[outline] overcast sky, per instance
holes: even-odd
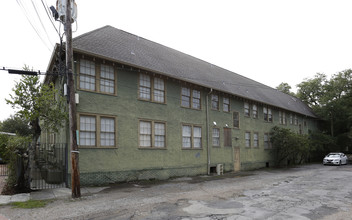
[[[352,67],[352,0],[342,0],[226,0],[215,1],[205,0],[109,0],[76,0],[78,8],[78,21],[73,25],[74,37],[103,26],[110,25],[201,59],[275,88],[282,82],[287,82],[293,87],[307,78],[312,78],[318,72],[330,75]],[[1,11],[0,16],[1,25],[0,38],[0,67],[20,69],[26,64],[36,70],[46,71],[54,44],[59,42],[59,38],[45,11],[44,5],[49,7],[56,4],[56,0],[0,0]],[[6,105],[4,99],[9,97],[15,80],[19,81],[19,76],[10,75],[5,71],[0,71],[0,120],[4,120],[16,112],[10,106]],[[54,22],[56,28],[63,34],[63,26],[59,27],[59,22]]]

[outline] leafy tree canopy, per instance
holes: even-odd
[[[15,133],[21,136],[28,136],[32,134],[32,132],[29,125],[29,122],[17,116],[10,116],[10,117],[2,122],[0,126],[0,131],[5,132],[11,133]]]
[[[296,95],[292,92],[291,91],[292,87],[287,83],[282,82],[281,84],[276,87],[276,89],[282,92],[290,95],[294,96]]]

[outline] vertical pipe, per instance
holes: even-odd
[[[209,106],[208,102],[209,96],[212,92],[213,90],[214,89],[210,88],[210,92],[206,95],[206,125],[207,141],[207,161],[208,159],[207,166],[207,174],[210,175],[210,165],[211,161],[210,150],[209,143],[210,139],[209,130],[209,109],[208,104]]]

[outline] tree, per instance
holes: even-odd
[[[24,119],[17,116],[10,116],[10,117],[2,122],[2,126],[0,127],[0,131],[11,133],[15,133],[18,135],[23,136],[27,136],[31,135],[32,132],[28,121],[24,120]]]
[[[329,79],[323,74],[316,74],[313,79],[309,79],[297,85],[298,89],[298,97],[308,104],[315,112],[320,119],[322,119],[321,125],[321,129],[324,134],[330,134],[333,138],[335,136],[333,145],[335,150],[345,151],[347,148],[352,149],[352,143],[351,131],[352,127],[352,69],[346,69],[348,70],[341,71],[334,75]]]
[[[67,119],[67,114],[64,105],[64,99],[55,88],[53,84],[41,84],[38,76],[27,76],[23,75],[19,83],[18,81],[13,89],[14,95],[10,95],[11,99],[6,99],[7,103],[11,105],[14,109],[18,109],[16,115],[22,119],[29,122],[32,132],[32,142],[28,150],[30,163],[26,174],[26,178],[29,178],[29,172],[34,163],[34,152],[36,144],[41,134],[42,128],[51,132],[57,132],[59,129]],[[23,68],[28,70],[28,67]]]
[[[292,96],[294,96],[296,95],[292,92],[291,91],[292,87],[287,83],[282,82],[281,84],[276,87],[277,90]]]

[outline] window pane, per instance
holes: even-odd
[[[213,128],[213,136],[212,134],[213,138],[213,146],[220,146],[220,130],[217,128]]]
[[[235,128],[239,128],[239,113],[237,112],[233,112],[233,125]]]
[[[194,148],[201,148],[201,128],[199,127],[193,127],[193,134]]]
[[[80,73],[81,73],[92,76],[96,77],[95,76],[95,63],[91,61],[85,60],[80,60]]]
[[[101,75],[100,84],[100,90],[101,92],[114,93],[114,90],[115,76],[113,67],[106,65],[101,65],[101,72],[100,77]]]
[[[160,90],[164,90],[164,80],[159,78],[154,78],[154,88]]]
[[[115,120],[112,118],[104,118],[102,117],[100,121],[101,123],[101,133],[100,131],[101,146],[115,146]]]
[[[230,111],[229,106],[230,106],[229,103],[230,105],[229,98],[225,97],[224,97],[223,100],[223,111],[228,112]]]
[[[154,123],[154,130],[155,128],[154,135],[155,135],[154,140],[155,144],[154,142],[155,147],[165,147],[165,124],[163,123]]]
[[[150,76],[149,76],[145,74],[140,74],[139,91],[139,97],[143,99],[150,100],[151,98],[151,87]]]
[[[151,122],[140,121],[140,130],[139,128],[140,136],[140,146],[143,147],[151,147]]]
[[[200,98],[200,91],[196,90],[193,90],[192,97],[192,108],[199,109],[200,109],[200,102],[201,104],[200,100],[201,96]]]
[[[191,146],[191,126],[182,126],[182,147],[186,148],[190,148]]]
[[[156,90],[154,90],[154,101],[157,102],[162,102],[163,104],[164,100],[164,91]]]
[[[184,107],[190,107],[190,89],[188,88],[182,87],[181,94],[182,94],[181,97],[181,105]]]
[[[210,97],[212,97],[212,109],[218,110],[219,108],[219,102],[218,95],[214,95],[214,94]]]
[[[80,145],[85,146],[95,146],[96,144],[96,120],[94,116],[80,116]]]

